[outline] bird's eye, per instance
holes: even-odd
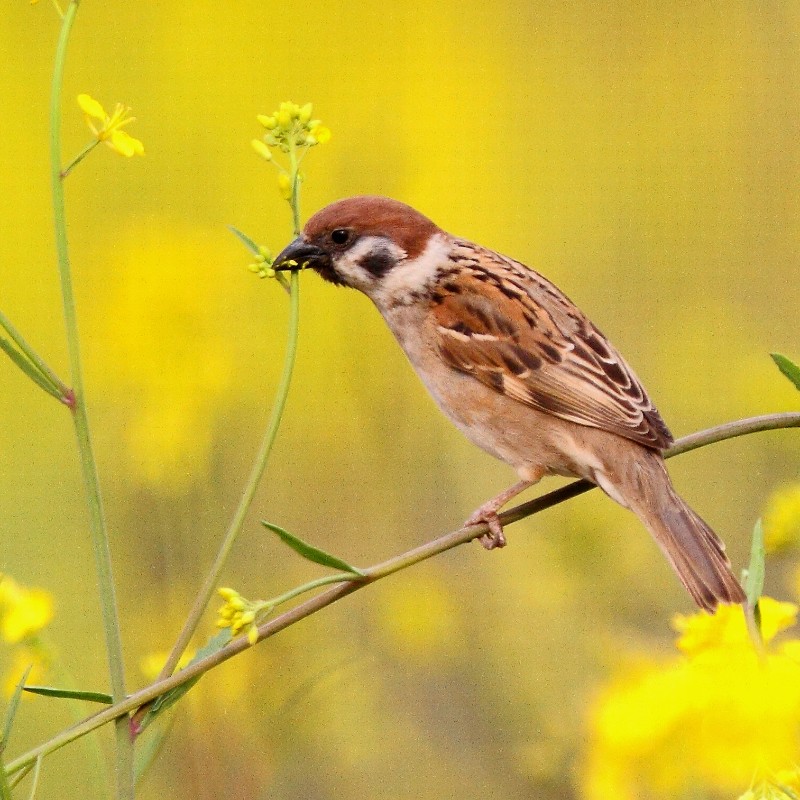
[[[350,232],[345,229],[335,229],[331,232],[330,236],[333,243],[338,245],[342,245],[346,243],[350,237]]]

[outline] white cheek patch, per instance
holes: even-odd
[[[415,258],[406,260],[403,264],[387,273],[381,284],[379,296],[380,300],[387,304],[405,304],[413,293],[422,291],[434,280],[443,266],[447,264],[452,245],[443,234],[439,233],[431,237],[422,253]]]
[[[380,277],[374,274],[363,265],[368,259],[380,255],[394,263],[402,260],[406,257],[406,253],[389,239],[378,236],[366,236],[361,238],[336,261],[335,268],[337,273],[344,279],[347,284],[372,296],[376,283],[380,283]]]

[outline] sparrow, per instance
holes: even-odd
[[[720,603],[741,603],[746,597],[732,570],[722,541],[674,490],[661,454],[674,440],[636,375],[613,345],[553,283],[522,263],[447,232],[412,207],[384,196],[356,196],[332,203],[312,216],[299,236],[278,255],[272,267],[281,270],[310,268],[331,284],[358,289],[372,300],[438,406],[474,444],[513,467],[521,480],[479,507],[464,524],[489,526],[479,538],[487,549],[506,545],[498,512],[508,501],[549,474],[588,479],[620,505],[634,512],[647,528],[697,605],[710,612]]]

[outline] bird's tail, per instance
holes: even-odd
[[[675,491],[661,457],[655,452],[645,451],[642,458],[637,458],[624,475],[616,475],[613,487],[602,486],[605,481],[598,481],[603,489],[619,502],[621,493],[625,505],[634,511],[648,529],[672,566],[680,580],[699,607],[711,612],[720,603],[742,603],[745,599],[745,595],[725,553],[725,545],[701,517],[693,511]]]

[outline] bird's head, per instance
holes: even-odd
[[[313,269],[329,282],[358,289],[377,301],[390,290],[394,296],[404,289],[412,291],[425,285],[429,270],[422,267],[435,260],[427,257],[440,241],[443,246],[447,235],[429,219],[408,205],[389,198],[376,196],[357,196],[335,202],[322,209],[309,219],[301,235],[286,247],[276,258],[273,267],[278,270],[289,270],[307,267]]]

